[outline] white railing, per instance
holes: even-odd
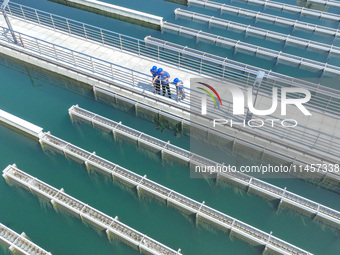
[[[196,214],[209,221],[212,221],[225,228],[237,232],[246,238],[254,241],[259,244],[263,245],[282,254],[303,254],[310,255],[310,253],[289,243],[275,237],[271,242],[266,244],[264,241],[268,239],[270,235],[254,227],[240,221],[234,218],[216,210],[168,188],[139,175],[129,170],[119,166],[96,155],[94,155],[89,159],[90,152],[86,152],[86,156],[82,155],[84,150],[68,143],[67,142],[48,133],[44,133],[40,138],[39,142],[43,145],[48,145],[64,154],[67,157],[69,155],[105,171],[112,174],[112,176],[122,179],[130,185],[143,189],[159,198],[170,202],[186,210]],[[232,221],[236,223],[232,226]]]
[[[80,68],[88,72],[110,79],[110,81],[122,83],[133,88],[140,88],[154,93],[154,89],[151,85],[151,76],[125,67],[120,66],[110,62],[67,48],[42,40],[15,31],[18,41],[21,45],[25,49],[51,59],[51,61],[58,61],[73,67]],[[6,35],[6,28],[0,26],[0,28],[3,32],[0,36],[0,40],[8,42],[12,42],[10,37]],[[171,92],[175,93],[174,88]]]
[[[165,62],[183,68],[191,70],[200,74],[205,74],[216,78],[230,81],[240,86],[252,86],[259,70],[261,69],[235,61],[182,46],[165,42],[154,38],[148,37],[148,41],[141,40],[101,28],[49,13],[18,4],[14,3],[10,3],[6,9],[9,15],[52,28],[56,30],[60,31],[105,45],[111,46],[149,59]],[[261,86],[261,91],[266,93],[272,91],[272,87],[289,87],[294,86],[308,88],[313,94],[312,100],[308,104],[309,106],[328,113],[338,114],[340,111],[340,91],[317,84],[297,79],[269,71],[265,70],[266,76]]]
[[[218,165],[218,163],[173,145],[171,145],[166,142],[126,126],[121,123],[106,118],[79,107],[78,105],[73,105],[69,110],[70,116],[76,117],[82,120],[86,123],[90,123],[94,126],[99,125],[109,127],[113,131],[117,131],[126,136],[132,135],[136,140],[151,143],[154,147],[160,149],[166,147],[166,149],[176,154],[180,157],[184,156],[189,161],[196,160],[196,164],[209,166]],[[285,201],[293,206],[301,207],[312,211],[316,214],[320,213],[320,216],[323,217],[322,213],[327,217],[338,223],[340,226],[340,212],[288,191],[266,182],[242,173],[227,173],[229,172],[220,174],[228,178],[233,178],[242,183],[246,182],[248,186],[257,187],[260,192],[265,193],[277,198],[285,199]]]
[[[166,255],[172,255],[181,254],[180,251],[176,251],[130,227],[118,221],[118,218],[113,218],[65,193],[66,192],[61,192],[57,189],[39,180],[17,168],[16,165],[9,165],[3,172],[3,176],[6,178],[11,178],[23,186],[40,194],[51,201],[55,202],[78,215],[82,218],[86,218],[93,223],[117,235],[129,244],[137,245],[145,254]]]
[[[77,67],[87,71],[88,72],[108,78],[110,81],[115,82],[123,83],[126,87],[131,89],[135,88],[139,88],[145,91],[153,92],[153,88],[150,86],[151,76],[112,63],[57,45],[17,32],[14,33],[18,36],[18,40],[24,48],[50,58],[52,60],[62,62],[67,64],[71,67]],[[282,128],[273,135],[280,135],[284,136],[289,140],[295,141],[298,136],[304,134],[305,139],[299,143],[311,148],[337,156],[337,151],[340,146],[339,138],[330,136],[319,139],[319,131],[310,129],[307,134],[303,129],[298,129],[293,132],[286,132],[285,128]],[[6,37],[5,31],[0,39],[8,41],[11,39]],[[190,93],[187,93],[187,96],[184,102],[188,104],[190,97]],[[172,93],[176,93],[174,86],[171,86]],[[191,99],[191,106],[194,103],[200,104]],[[7,30],[5,28],[0,26],[3,31]],[[268,129],[267,132],[271,133],[272,129]]]

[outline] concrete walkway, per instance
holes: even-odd
[[[23,20],[11,17],[9,17],[14,30],[36,38],[62,46],[124,67],[129,68],[148,75],[150,74],[149,69],[154,65],[161,67],[170,73],[172,79],[177,77],[184,81],[184,83],[187,88],[187,100],[178,104],[189,109],[190,89],[190,79],[208,78],[197,73],[183,69],[178,68],[164,63],[141,57],[136,54],[124,52],[119,49],[108,46],[66,33]],[[251,132],[262,135],[286,145],[294,149],[294,147],[317,154],[319,158],[317,162],[321,159],[326,158],[328,162],[339,162],[340,156],[340,121],[339,116],[335,116],[325,115],[319,112],[311,111],[312,117],[303,115],[294,107],[288,107],[286,119],[297,119],[299,123],[298,127],[294,128],[274,128],[253,129]],[[230,118],[231,108],[226,112],[221,111],[213,107],[213,102],[208,101],[208,109],[212,109],[207,114],[217,118]],[[264,95],[260,95],[257,102],[257,106],[262,109],[268,109],[271,105],[271,98]],[[190,110],[200,111],[200,106],[199,95],[195,95],[192,101]],[[151,74],[150,79],[138,85],[151,93]],[[275,143],[264,142],[259,139],[258,143],[264,146],[271,146],[276,149]],[[232,101],[231,95],[224,95],[223,101],[226,105]],[[275,113],[267,117],[282,119],[278,109]],[[5,22],[2,16],[0,16],[0,26],[7,27]],[[246,135],[247,139],[251,139],[256,141],[257,138]],[[171,84],[172,91],[175,92],[175,86]],[[297,152],[291,151],[286,152],[293,155]],[[159,97],[163,98],[162,96],[154,95],[155,98]],[[175,103],[174,99],[168,102]],[[230,130],[225,132],[234,133]],[[252,128],[247,128],[249,132]],[[222,131],[227,129],[220,128]]]

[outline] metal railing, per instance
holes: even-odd
[[[117,65],[111,63],[82,53],[71,50],[67,48],[50,43],[39,39],[16,32],[23,47],[30,50],[51,58],[88,71],[92,73],[107,77],[111,80],[120,82],[126,85],[138,87],[142,89],[151,91],[153,90],[150,84],[151,76]],[[327,144],[325,143],[325,139],[319,139],[318,132],[312,131],[308,139],[304,139],[301,143],[311,148],[317,149],[324,152],[330,152],[336,150],[338,146],[338,139],[334,137],[327,138]],[[288,139],[296,142],[296,134],[304,134],[304,131],[297,130],[297,132],[287,133],[282,127],[282,133],[280,130],[280,135],[287,137]],[[313,96],[311,101],[317,104],[321,104],[325,99],[315,96]],[[270,85],[267,81],[263,81],[262,89],[269,89]],[[181,63],[184,63],[183,59],[188,52],[182,51]],[[197,51],[188,51],[192,55],[200,52]],[[188,101],[191,94],[187,93],[186,104]],[[328,101],[327,106],[333,106],[332,101]],[[172,86],[172,93],[175,93],[175,89]],[[210,71],[205,69],[205,71],[211,73]],[[5,37],[2,39],[10,40]],[[5,27],[1,29],[5,31]],[[205,58],[209,58],[208,54]],[[267,131],[272,132],[272,129]],[[244,85],[241,82],[240,85]]]
[[[333,13],[326,12],[297,6],[268,0],[237,0],[239,1],[246,2],[252,4],[263,6],[266,8],[270,8],[277,9],[281,11],[296,13],[305,16],[309,17],[308,16],[321,19],[329,20],[337,22],[340,21],[340,15]]]
[[[340,8],[340,2],[336,0],[307,0],[308,3],[312,3],[322,5],[336,8]]]
[[[161,150],[166,150],[180,158],[184,158],[189,161],[199,165],[213,166],[221,165],[217,162],[213,161],[191,152],[178,147],[129,127],[122,124],[99,115],[79,107],[78,105],[74,105],[68,109],[69,115],[74,118],[75,117],[95,127],[98,126],[108,128],[114,132],[118,132],[125,136],[132,137],[139,142],[149,143],[154,148]],[[240,172],[228,172],[226,173],[221,173],[220,175],[238,182],[256,189],[260,192],[285,201],[293,206],[302,208],[313,213],[318,214],[319,212],[322,218],[330,219],[340,227],[340,212],[315,202],[276,186]]]
[[[188,4],[193,4],[221,11],[222,12],[226,12],[250,18],[254,18],[257,20],[262,20],[266,22],[273,22],[276,24],[280,24],[286,26],[291,26],[294,28],[299,29],[304,31],[308,31],[322,34],[334,37],[340,37],[340,30],[328,27],[300,21],[281,17],[279,16],[272,15],[265,13],[237,7],[230,5],[225,4],[211,1],[193,0],[188,0]]]
[[[29,175],[16,167],[16,165],[9,165],[3,172],[4,178],[10,178],[25,187],[43,196],[48,199],[53,203],[57,203],[61,206],[80,216],[82,219],[86,219],[92,223],[118,236],[128,243],[139,248],[142,253],[160,255],[180,255],[180,250],[176,251],[132,228],[118,221],[118,217],[113,218],[96,209],[53,187]]]
[[[271,238],[270,242],[266,242],[269,238],[270,234],[264,232],[256,228],[216,210],[192,199],[148,179],[129,170],[119,166],[96,155],[86,151],[48,133],[44,133],[40,138],[39,141],[42,146],[47,145],[58,151],[66,156],[85,162],[87,166],[93,166],[102,170],[110,174],[115,178],[122,179],[131,186],[137,187],[137,190],[142,189],[165,201],[176,205],[186,211],[193,213],[209,222],[213,222],[232,232],[237,232],[245,238],[257,243],[282,254],[304,254],[309,255],[310,253],[289,243],[275,237]]]
[[[153,91],[153,90],[150,84],[151,77],[142,73],[134,71],[134,70],[119,66],[103,60],[60,46],[17,32],[15,32],[20,42],[24,48],[56,60],[61,61],[69,65],[81,68],[89,72],[106,77],[113,81],[117,81],[129,86],[130,88],[132,86],[140,88],[144,90]],[[311,148],[317,149],[324,152],[329,152],[333,155],[337,156],[335,152],[339,146],[338,143],[338,139],[334,137],[319,139],[318,132],[311,130],[311,134],[308,139],[304,139],[301,143]],[[285,135],[286,138],[296,142],[296,135],[304,133],[304,131],[297,130],[296,132],[290,133],[292,132],[287,133],[283,127],[282,130],[274,135],[280,134]],[[0,38],[4,40],[10,40],[10,38],[5,37],[6,33],[4,32]],[[190,97],[190,93],[188,93],[184,103],[188,103]],[[171,85],[172,93],[175,93],[175,89]],[[6,31],[4,27],[0,27],[3,31]],[[269,128],[267,132],[273,132]]]
[[[21,33],[15,32],[17,35],[24,48],[56,60],[61,61],[69,65],[81,68],[90,72],[96,74],[106,77],[113,81],[117,81],[129,86],[130,88],[132,86],[140,88],[144,90],[153,91],[153,90],[150,84],[151,77],[142,73],[99,59],[93,57],[82,53],[71,50],[67,48],[50,43]],[[330,137],[319,139],[319,132],[311,130],[308,134],[303,130],[297,130],[294,132],[286,132],[285,128],[280,128],[283,129],[275,133],[286,137],[286,138],[296,142],[297,135],[302,134],[306,135],[310,134],[307,139],[301,140],[301,144],[308,146],[310,148],[317,149],[324,152],[328,152],[333,155],[337,156],[336,152],[339,147],[338,137]],[[188,103],[190,97],[190,93],[188,93],[184,103]],[[0,39],[11,40],[6,37],[0,37]],[[172,93],[176,93],[174,88],[172,85]],[[271,133],[273,131],[268,128],[267,132]],[[5,28],[1,27],[0,28],[5,31]],[[6,36],[6,33],[1,34]]]
[[[340,47],[333,45],[328,44],[306,39],[297,37],[289,34],[285,34],[248,25],[240,23],[203,14],[177,8],[174,12],[177,17],[182,17],[196,21],[202,22],[221,27],[239,32],[241,31],[245,33],[263,37],[266,39],[270,39],[289,44],[319,51],[331,54],[340,55]]]
[[[312,99],[309,103],[309,106],[328,113],[338,114],[340,110],[340,91],[335,89],[316,84],[258,68],[225,58],[203,52],[149,37],[145,41],[80,22],[60,16],[45,12],[15,3],[10,3],[7,7],[8,13],[14,17],[19,18],[58,30],[74,36],[78,36],[105,45],[114,47],[123,51],[147,58],[171,64],[178,67],[188,69],[198,73],[233,82],[241,86],[252,86],[257,74],[259,70],[266,71],[266,76],[261,87],[261,91],[266,93],[272,91],[272,87],[276,86],[289,87],[294,86],[308,88],[313,94]]]
[[[25,255],[37,255],[35,254],[44,255],[51,255],[51,253],[46,251],[28,239],[24,233],[20,235],[4,225],[0,223],[0,241],[1,241],[7,245],[10,249],[11,250],[11,254],[15,254],[19,253]]]
[[[15,31],[15,33],[21,45],[25,49],[57,61],[64,63],[73,67],[80,68],[88,72],[108,78],[113,82],[118,82],[133,88],[138,88],[144,91],[148,91],[154,94],[154,89],[151,85],[152,76],[109,62],[65,47],[63,47],[25,34]],[[7,28],[0,26],[0,28],[3,32],[0,36],[0,40],[12,43],[11,38],[7,36]],[[176,94],[175,86],[170,86],[172,94]],[[187,104],[190,97],[189,93],[185,101]]]
[[[207,41],[211,43],[219,46],[223,46],[229,48],[235,48],[235,50],[249,53],[253,54],[253,53],[257,56],[262,56],[267,58],[274,59],[278,62],[283,62],[296,65],[300,67],[315,71],[322,71],[322,72],[337,76],[340,75],[340,67],[302,57],[271,49],[247,43],[221,36],[206,32],[167,22],[163,22],[163,28],[164,30],[173,32],[177,34],[197,38],[195,39],[200,40]]]
[[[340,90],[334,89],[317,84],[297,79],[289,80],[287,76],[263,69],[254,67],[225,58],[210,54],[184,46],[148,36],[145,39],[146,43],[155,47],[159,47],[170,55],[176,53],[180,56],[179,58],[178,67],[184,67],[192,70],[196,70],[203,74],[211,76],[215,78],[230,81],[244,88],[253,84],[258,71],[264,71],[266,75],[261,84],[260,91],[267,94],[271,94],[272,88],[275,87],[300,87],[308,89],[312,94],[312,98],[306,105],[310,107],[326,113],[331,113],[339,118],[340,106]],[[242,75],[237,74],[236,71],[234,73],[229,71],[229,68],[236,70],[240,73],[247,73],[246,78]],[[199,65],[194,61],[200,59]]]

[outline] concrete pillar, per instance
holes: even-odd
[[[95,100],[97,101],[97,95],[96,86],[93,86],[93,91]]]
[[[138,102],[136,102],[135,107],[135,115],[138,116]]]
[[[51,203],[53,208],[54,208],[55,211],[57,211],[57,204],[53,198],[51,201],[50,199],[50,203]]]
[[[114,141],[116,141],[116,131],[114,129],[112,130]]]
[[[195,219],[196,221],[196,225],[198,225],[199,218],[199,214],[202,207],[205,203],[205,201],[203,201],[197,213],[196,214],[196,219]]]
[[[138,196],[140,197],[141,188],[139,187],[141,183],[142,183],[145,178],[146,180],[147,175],[144,175],[140,182],[136,187]]]
[[[320,204],[318,204],[318,208],[317,209],[314,217],[313,220],[317,218],[319,212],[320,206]]]
[[[109,229],[106,229],[106,232],[105,230],[108,240],[111,240],[111,233],[110,235],[111,231],[110,233]]]
[[[162,149],[161,152],[161,157],[163,161],[163,157],[164,149]],[[163,148],[164,148],[165,148],[167,144],[170,144],[170,141],[169,140]]]
[[[12,254],[16,254],[16,250],[14,246],[12,244],[9,248],[9,250],[10,250]]]
[[[90,165],[88,161],[92,155],[96,155],[96,154],[95,150],[86,160],[84,163],[86,168],[87,172],[90,173]]]
[[[248,193],[251,187],[251,183],[253,178],[251,177],[248,183],[247,192]]]
[[[218,184],[219,180],[220,172],[217,172],[216,177],[216,184]]]
[[[235,221],[235,220],[234,218],[232,225],[231,225],[229,234],[231,235],[234,225]]]
[[[265,149],[266,151],[265,147],[264,147],[261,153],[260,161],[261,160],[262,162],[263,158],[264,154],[265,154]]]
[[[283,198],[287,188],[285,187],[283,192],[281,196],[280,202],[279,203],[280,206],[283,200]]]
[[[266,244],[265,243],[265,247],[263,252],[264,254],[267,249],[267,247],[271,238],[272,234],[272,231],[271,231]]]
[[[141,246],[143,243],[143,241],[146,236],[147,235],[144,235],[138,245],[139,252],[142,253],[143,252],[143,248],[142,250]]]
[[[169,198],[170,198],[173,191],[172,189],[168,195],[167,199],[166,200],[166,204],[168,207],[169,203]]]
[[[81,213],[79,213],[79,218],[80,216],[81,221],[85,223],[83,216],[83,214]]]

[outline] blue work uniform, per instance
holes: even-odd
[[[177,103],[179,100],[183,100],[185,97],[183,82],[180,80],[176,83],[177,97]]]
[[[176,85],[179,83],[178,87],[177,85],[176,88],[180,91],[182,91],[184,87],[183,88],[183,83],[180,79],[179,81]]]
[[[164,84],[168,84],[169,83],[169,79],[165,81],[165,79],[170,78],[170,74],[168,72],[164,71],[163,74],[160,75],[160,79],[163,85]]]
[[[171,97],[171,93],[169,85],[169,79],[166,78],[170,78],[170,74],[168,72],[164,71],[163,74],[158,75],[160,76],[160,78],[162,86],[163,96],[165,96],[166,90],[170,99]]]
[[[155,92],[156,94],[160,94],[160,85],[161,87],[160,80],[160,76],[158,75],[158,71],[157,69],[154,71],[153,72],[151,68],[150,71],[153,76],[153,79],[156,79],[154,80]]]
[[[157,69],[153,71],[154,70],[150,69],[151,75],[152,73],[153,78],[158,75],[157,70]]]

